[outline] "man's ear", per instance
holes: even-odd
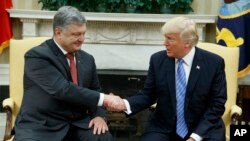
[[[185,47],[187,48],[191,48],[192,46],[192,41],[187,40],[186,42],[185,40]]]
[[[62,30],[59,28],[55,28],[54,31],[54,36],[57,36],[55,37],[60,38],[62,33]]]

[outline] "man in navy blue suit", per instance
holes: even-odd
[[[141,136],[140,141],[217,141],[225,141],[225,129],[224,124],[221,118],[225,109],[224,105],[227,98],[226,83],[224,67],[225,67],[224,60],[219,56],[196,47],[198,40],[196,25],[194,21],[190,19],[182,17],[176,17],[167,22],[162,28],[162,31],[165,39],[164,44],[166,50],[157,52],[151,56],[147,78],[143,89],[134,96],[126,98],[122,102],[110,103],[107,105],[108,109],[112,111],[124,111],[130,116],[150,107],[152,104],[157,103],[155,111],[151,115],[147,126],[143,135]],[[183,103],[179,102],[182,98]],[[181,71],[181,80],[179,75]],[[181,127],[178,125],[181,123]]]

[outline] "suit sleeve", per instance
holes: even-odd
[[[144,85],[144,88],[140,91],[134,96],[127,98],[128,101],[130,105],[132,113],[131,115],[133,115],[140,111],[145,110],[143,109],[147,108],[156,102],[156,97],[155,90],[156,92],[155,83],[155,75],[154,60],[157,60],[152,58],[154,57],[151,57],[149,67],[147,78]]]
[[[95,90],[99,92],[101,91],[100,83],[98,77],[96,69],[96,67],[95,62],[93,65],[92,78],[93,76],[91,84],[90,89]],[[98,108],[91,109],[92,115],[92,117],[102,116],[102,117],[106,115],[107,115],[108,112],[107,111],[104,107],[96,107]],[[94,58],[93,59],[94,61]]]

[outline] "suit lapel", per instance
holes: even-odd
[[[166,76],[167,74],[167,82],[169,89],[168,88],[172,102],[174,109],[176,108],[176,96],[175,92],[176,94],[175,87],[175,59],[173,58],[168,58],[166,62],[166,65],[165,65],[167,69]]]
[[[69,65],[65,56],[59,48],[55,43],[53,39],[49,39],[51,40],[47,40],[47,43],[49,47],[50,47],[52,51],[58,59],[60,63],[61,64],[62,64],[64,71],[62,69],[61,71],[65,77],[70,78],[69,67]]]
[[[77,72],[78,77],[78,81],[79,85],[78,83],[79,86],[83,86],[83,80],[85,80],[81,78],[84,78],[83,73],[82,74],[83,70],[82,65],[83,67],[83,61],[81,59],[83,58],[81,56],[77,51],[75,55],[76,60]]]
[[[201,70],[206,68],[203,66],[202,55],[199,49],[197,47],[196,50],[192,65],[188,81],[186,93],[186,103],[185,107],[187,107],[188,104],[191,96],[193,93],[193,91],[197,83],[197,81],[201,73]]]

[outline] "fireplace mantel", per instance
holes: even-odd
[[[98,71],[106,73],[110,70],[115,70],[110,73],[119,72],[117,70],[131,72],[146,72],[148,68],[151,54],[164,49],[163,45],[163,37],[160,31],[161,26],[170,19],[175,16],[184,16],[195,20],[198,25],[198,32],[200,37],[200,41],[205,41],[206,37],[206,29],[209,24],[215,24],[216,15],[194,15],[190,14],[186,15],[162,14],[138,14],[116,13],[97,13],[83,12],[87,20],[87,31],[84,44],[82,49],[94,56]],[[56,11],[9,9],[10,17],[20,21],[22,23],[21,28],[21,38],[28,38],[41,36],[52,37],[52,20]],[[9,66],[1,65],[0,63],[0,69],[8,70]],[[0,74],[0,78],[5,78],[6,74]],[[4,85],[8,84],[7,80]],[[214,30],[209,32],[215,32]]]
[[[139,14],[117,13],[102,13],[86,12],[82,12],[83,16],[84,14],[88,21],[87,43],[104,43],[141,44],[162,44],[162,36],[160,32],[160,27],[166,22],[173,17],[178,16],[183,16],[188,17],[195,20],[198,25],[198,32],[200,36],[200,41],[205,41],[206,31],[206,26],[209,24],[215,24],[216,15],[206,15],[188,14],[184,15],[168,14]],[[22,38],[26,38],[40,36],[52,36],[52,20],[54,15],[57,11],[31,10],[13,9],[9,9],[10,17],[13,18],[18,18],[22,23]],[[101,33],[105,34],[104,37]],[[115,33],[117,35],[111,35]]]
[[[203,24],[211,23],[215,23],[215,20],[216,16],[214,15],[207,15],[187,14],[183,15],[179,14],[138,14],[132,13],[134,14],[126,13],[105,13],[87,12],[81,12],[87,17],[88,21],[110,21],[115,22],[113,21],[122,22],[158,22],[163,23],[161,22],[166,22],[171,18],[177,16],[183,16],[188,17],[195,20],[198,23],[205,23]],[[56,11],[33,10],[9,9],[8,12],[10,13],[10,17],[23,19],[21,18],[36,19],[48,19],[52,20],[53,17],[56,12]]]

